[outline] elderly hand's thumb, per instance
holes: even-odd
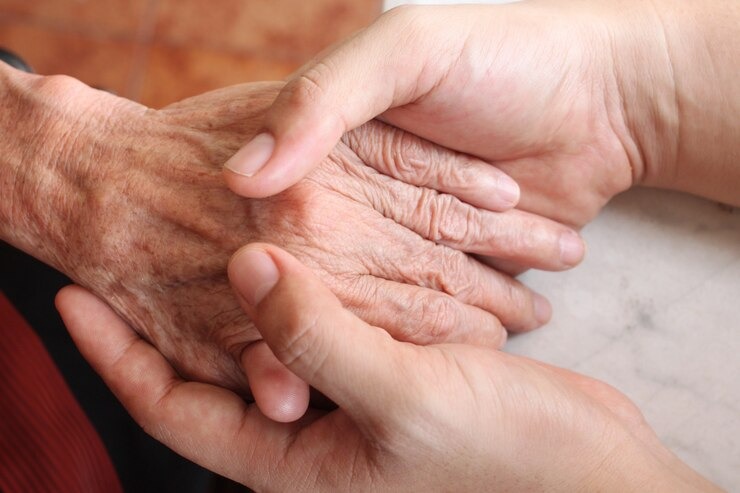
[[[383,330],[370,326],[345,309],[331,291],[308,269],[287,253],[271,245],[252,244],[237,252],[231,260],[228,271],[232,285],[245,309],[253,318],[262,336],[276,357],[296,375],[334,401],[341,407],[357,416],[382,412],[369,396],[368,389],[386,385],[391,393],[396,384],[394,365],[401,363],[396,357],[397,344]]]

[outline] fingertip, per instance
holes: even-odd
[[[319,150],[311,152],[299,152],[292,150],[277,149],[274,155],[265,163],[263,168],[252,175],[245,174],[238,169],[242,162],[228,163],[223,168],[224,180],[228,188],[233,192],[242,197],[259,199],[269,197],[283,192],[300,181],[328,155],[331,150],[331,146],[326,152]]]
[[[574,231],[568,230],[561,234],[559,239],[560,261],[567,267],[573,267],[579,264],[585,256],[586,251],[586,247],[585,243],[580,235]]]
[[[257,174],[253,176],[247,176],[224,166],[223,171],[224,182],[230,190],[241,197],[257,199],[266,198],[278,194],[292,186],[301,179],[301,176],[297,176],[293,179],[289,176],[280,174],[270,173],[266,171]],[[280,165],[276,165],[270,164],[269,167],[280,167]]]
[[[72,284],[61,289],[55,296],[55,306],[68,330],[72,336],[76,338],[88,331],[95,330],[98,326],[92,322],[103,316],[105,316],[110,309],[105,303],[92,293],[77,285]]]
[[[279,193],[289,188],[300,180],[313,167],[307,161],[298,159],[296,152],[289,149],[284,149],[285,145],[277,145],[274,137],[269,132],[264,132],[258,135],[233,155],[223,166],[223,175],[227,187],[236,194],[248,198],[265,198]]]
[[[498,210],[502,212],[508,210],[515,208],[519,202],[521,193],[518,183],[513,179],[502,172],[497,174],[495,186],[496,193],[493,195],[496,199]]]
[[[268,132],[263,132],[256,136],[232,156],[224,165],[225,169],[237,175],[248,178],[255,176],[268,162],[274,153],[275,147],[275,138]]]
[[[227,185],[233,192],[241,196],[251,198],[265,198],[279,193],[298,183],[328,156],[345,131],[342,121],[332,115],[308,111],[303,114],[291,114],[286,118],[281,117],[285,109],[276,103],[267,116],[267,126],[270,130],[263,131],[234,154],[223,166],[224,178]]]
[[[54,300],[55,306],[60,313],[66,309],[69,300],[71,296],[74,296],[74,285],[69,285],[60,289],[57,293]]]
[[[309,386],[282,364],[277,359],[264,341],[259,341],[248,346],[242,353],[241,362],[256,404],[264,416],[276,422],[287,423],[293,422],[303,417],[308,408],[310,396]]]
[[[537,322],[540,326],[544,325],[549,322],[552,316],[552,307],[548,299],[541,295],[534,292],[533,299],[534,314]]]

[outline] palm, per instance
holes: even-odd
[[[471,481],[456,483],[457,491],[476,491],[491,464],[506,463],[527,448],[528,464],[523,477],[512,483],[499,482],[497,491],[525,491],[529,480],[550,469],[553,449],[559,456],[573,453],[577,474],[585,474],[593,464],[581,452],[593,448],[593,437],[603,441],[603,430],[613,424],[632,432],[644,425],[641,415],[625,396],[597,381],[516,356],[462,345],[422,347],[403,346],[394,357],[400,364],[395,388],[387,387],[373,399],[388,400],[368,407],[383,410],[378,416],[353,416],[341,408],[330,412],[311,410],[302,420],[289,424],[276,423],[262,416],[255,405],[248,405],[238,396],[223,389],[199,383],[183,382],[156,351],[141,340],[129,345],[122,357],[95,365],[104,370],[108,382],[146,430],[167,441],[177,452],[257,490],[300,491],[432,491],[450,476]],[[92,316],[108,330],[124,334],[128,331],[103,304],[96,302],[84,315],[100,311],[101,317]],[[533,435],[544,437],[548,445],[537,448],[520,437]],[[183,435],[162,436],[164,423],[167,429],[188,430]],[[130,371],[147,359],[146,372]],[[125,338],[136,339],[130,331]]]
[[[635,437],[648,447],[660,448],[660,443],[634,404],[623,394],[603,382],[528,359],[471,347],[445,345],[425,348],[406,347],[395,356],[404,363],[399,370],[405,380],[396,384],[412,391],[388,392],[394,399],[384,407],[382,415],[375,420],[359,419],[340,409],[324,414],[316,411],[303,422],[285,429],[292,438],[273,460],[293,471],[310,471],[311,484],[282,484],[279,489],[295,491],[348,491],[352,490],[431,491],[445,482],[445,475],[470,478],[470,486],[461,481],[455,487],[460,491],[473,491],[490,464],[504,463],[526,450],[529,458],[527,476],[537,476],[539,466],[544,471],[553,459],[550,448],[546,447],[536,455],[531,452],[532,444],[520,439],[536,430],[550,440],[559,436],[564,440],[556,449],[562,454],[575,444],[574,452],[594,446],[593,437],[602,438],[603,430],[618,427]],[[499,491],[527,490],[521,483],[496,484]],[[590,466],[589,460],[580,455],[578,469],[584,478]],[[237,439],[249,447],[255,437],[245,434]],[[251,475],[247,471],[236,479],[251,485]],[[465,475],[454,474],[455,467],[464,467]],[[476,442],[471,436],[485,437]]]

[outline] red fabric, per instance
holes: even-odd
[[[115,469],[98,435],[74,397],[37,335],[0,292],[0,490],[4,493],[61,492],[97,492],[114,493],[122,491]]]

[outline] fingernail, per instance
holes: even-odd
[[[505,205],[512,207],[516,206],[520,198],[520,189],[516,181],[506,175],[503,175],[499,177],[497,185],[499,197]]]
[[[569,231],[562,234],[559,240],[560,254],[561,262],[566,265],[573,266],[578,264],[583,258],[585,251],[585,246],[581,238],[575,232]]]
[[[240,293],[244,300],[252,306],[258,305],[277,283],[280,277],[279,272],[271,256],[265,252],[261,250],[247,248],[238,253],[230,263],[228,271],[230,281],[236,290]]]
[[[275,147],[275,139],[270,133],[261,133],[255,137],[235,154],[225,163],[224,167],[233,172],[242,176],[251,177],[264,167],[272,155]]]
[[[535,317],[538,322],[543,325],[547,323],[550,319],[552,315],[552,308],[548,300],[535,292],[534,297],[534,307]]]

